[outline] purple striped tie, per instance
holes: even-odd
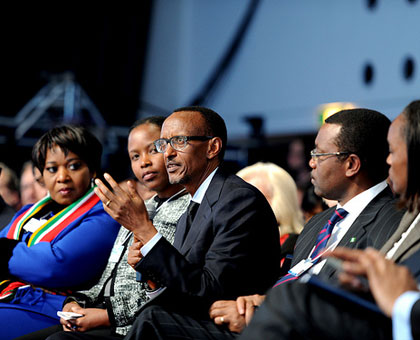
[[[310,257],[314,264],[319,261],[321,251],[325,248],[332,233],[332,231],[337,222],[345,218],[348,213],[345,209],[340,208],[335,210],[333,214],[326,224],[319,233],[316,240],[315,247]],[[289,273],[284,276],[277,281],[273,287],[275,287],[288,281],[291,281],[299,278],[299,276],[296,276]]]

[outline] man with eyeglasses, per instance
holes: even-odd
[[[395,231],[402,216],[403,212],[396,209],[393,196],[385,181],[388,171],[386,160],[388,153],[387,132],[391,122],[385,116],[375,111],[364,109],[352,109],[339,112],[328,118],[320,129],[315,141],[315,149],[311,151],[310,165],[312,169],[311,178],[315,191],[319,196],[338,201],[338,205],[314,216],[305,226],[296,244],[290,272],[274,284],[273,290],[282,285],[294,285],[302,275],[309,272],[331,278],[337,272],[334,267],[325,265],[325,261],[320,258],[326,249],[332,250],[338,245],[353,248],[365,248],[369,246],[379,249]],[[195,339],[229,339],[237,337],[252,318],[255,310],[264,301],[265,295],[254,294],[240,297],[236,300],[217,300],[211,307],[209,313],[213,323],[203,319],[193,318],[183,319],[190,326],[196,328]],[[264,332],[260,330],[259,338],[264,338]]]
[[[152,299],[142,310],[126,339],[148,339],[176,337],[187,332],[189,337],[194,338],[194,329],[184,325],[182,315],[208,318],[208,307],[217,299],[233,299],[240,295],[263,292],[276,281],[279,270],[279,235],[274,215],[267,201],[259,191],[235,175],[228,175],[222,163],[227,141],[227,133],[224,121],[215,111],[201,107],[185,107],[175,110],[164,122],[160,138],[154,142],[157,151],[163,153],[166,164],[170,182],[182,184],[191,195],[192,199],[188,212],[181,217],[178,223],[173,246],[158,234],[151,223],[145,223],[142,230],[133,231],[138,240],[130,249],[129,262],[141,275],[141,279],[156,289],[150,293]]]
[[[388,153],[387,134],[390,123],[389,119],[378,112],[366,109],[351,109],[339,112],[328,118],[320,129],[315,140],[315,149],[311,151],[311,158],[309,164],[312,169],[311,180],[316,194],[325,198],[338,201],[338,205],[315,216],[306,225],[297,242],[292,263],[292,267],[302,260],[310,258],[313,251],[314,241],[335,210],[344,209],[346,216],[335,225],[325,248],[334,249],[337,245],[355,248],[365,248],[369,246],[379,249],[394,232],[402,216],[402,212],[394,208],[395,200],[391,191],[386,182],[389,166],[385,163]],[[335,270],[328,266],[324,268],[325,261],[315,261],[314,265],[309,271],[317,274],[321,272],[327,276],[332,276]]]

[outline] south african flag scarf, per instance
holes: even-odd
[[[94,193],[94,188],[91,188],[86,194],[47,220],[36,230],[35,230],[29,239],[27,246],[29,247],[43,241],[50,242],[62,231],[70,224],[93,207],[99,200],[98,196]],[[31,207],[16,218],[13,222],[7,234],[7,238],[12,239],[19,240],[22,233],[24,224],[28,221],[38,212],[52,201],[51,197],[49,195],[36,203]]]

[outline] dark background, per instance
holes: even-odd
[[[100,111],[108,126],[117,126],[128,127],[134,122],[137,116],[147,42],[152,6],[150,1],[139,1],[135,10],[119,13],[94,11],[86,12],[82,8],[57,11],[26,10],[26,14],[17,14],[4,10],[0,16],[0,42],[1,46],[0,61],[0,88],[1,94],[0,117],[0,133],[3,137],[0,148],[2,161],[19,171],[22,163],[30,157],[30,147],[21,141],[14,140],[14,127],[4,125],[8,118],[12,117],[46,84],[58,75],[69,70]],[[39,131],[29,131],[35,140],[44,132],[61,121],[50,120],[44,121]],[[111,165],[124,156],[124,163],[127,157],[119,152],[110,155],[106,150],[105,165]],[[126,171],[116,169],[120,176],[124,176]]]
[[[106,123],[105,128],[99,130],[92,122],[80,120],[74,122],[87,125],[101,140],[104,146],[103,168],[109,172],[119,181],[132,176],[126,150],[128,129],[138,117],[138,112],[141,104],[139,100],[142,87],[142,81],[148,44],[147,38],[149,34],[152,15],[152,0],[138,1],[136,9],[132,8],[124,11],[87,10],[80,8],[68,8],[61,10],[39,9],[12,12],[4,10],[0,16],[0,88],[1,94],[0,117],[0,159],[19,174],[22,164],[31,157],[32,146],[41,135],[49,129],[63,123],[63,108],[52,108],[20,139],[15,138],[16,124],[10,122],[22,108],[29,101],[45,86],[53,80],[58,79],[66,72],[74,76],[74,80],[80,85],[99,110]],[[233,171],[258,161],[271,161],[285,168],[296,178],[295,170],[289,167],[287,161],[289,143],[298,136],[294,135],[265,139],[264,122],[258,117],[244,118],[249,124],[249,135],[242,139],[228,142],[228,148],[231,152],[233,161],[227,162]],[[314,135],[300,136],[305,145],[305,157],[313,144]]]

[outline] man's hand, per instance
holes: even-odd
[[[344,260],[343,265],[343,273],[340,274],[340,281],[344,284],[354,286],[358,285],[357,275],[366,276],[368,279],[370,289],[378,305],[387,316],[391,316],[393,307],[396,300],[399,296],[408,291],[417,291],[417,285],[415,280],[409,270],[403,266],[397,265],[392,261],[387,259],[378,251],[369,247],[365,251],[359,250],[354,250],[343,248],[338,248],[328,255]]]
[[[63,326],[63,331],[81,332],[85,332],[90,329],[106,326],[110,326],[108,314],[106,309],[90,308],[82,308],[76,304],[72,303],[70,304],[66,304],[65,307],[72,305],[69,310],[65,310],[63,307],[63,311],[69,311],[85,315],[76,319],[66,320],[61,318],[60,322]]]
[[[213,303],[209,311],[210,318],[212,318],[217,325],[221,325],[226,324],[231,332],[239,333],[243,330],[246,325],[245,318],[244,316],[239,314],[236,301],[232,300],[220,300]]]
[[[261,295],[255,294],[256,295],[238,297],[236,301],[237,307],[239,314],[245,317],[246,324],[248,325],[252,318],[254,314],[255,308],[261,305],[265,298],[265,295]]]
[[[114,191],[112,191],[107,188],[101,180],[97,179],[94,181],[98,188],[95,188],[95,192],[102,201],[105,211],[113,218],[128,230],[132,231],[135,236],[144,244],[148,242],[157,232],[149,218],[144,202],[135,189],[134,184],[129,180],[127,184],[127,189],[123,189],[108,173],[103,175]]]
[[[138,262],[142,259],[142,256],[140,250],[143,245],[142,243],[135,238],[132,244],[129,248],[127,259],[128,264],[133,268],[135,267]]]

